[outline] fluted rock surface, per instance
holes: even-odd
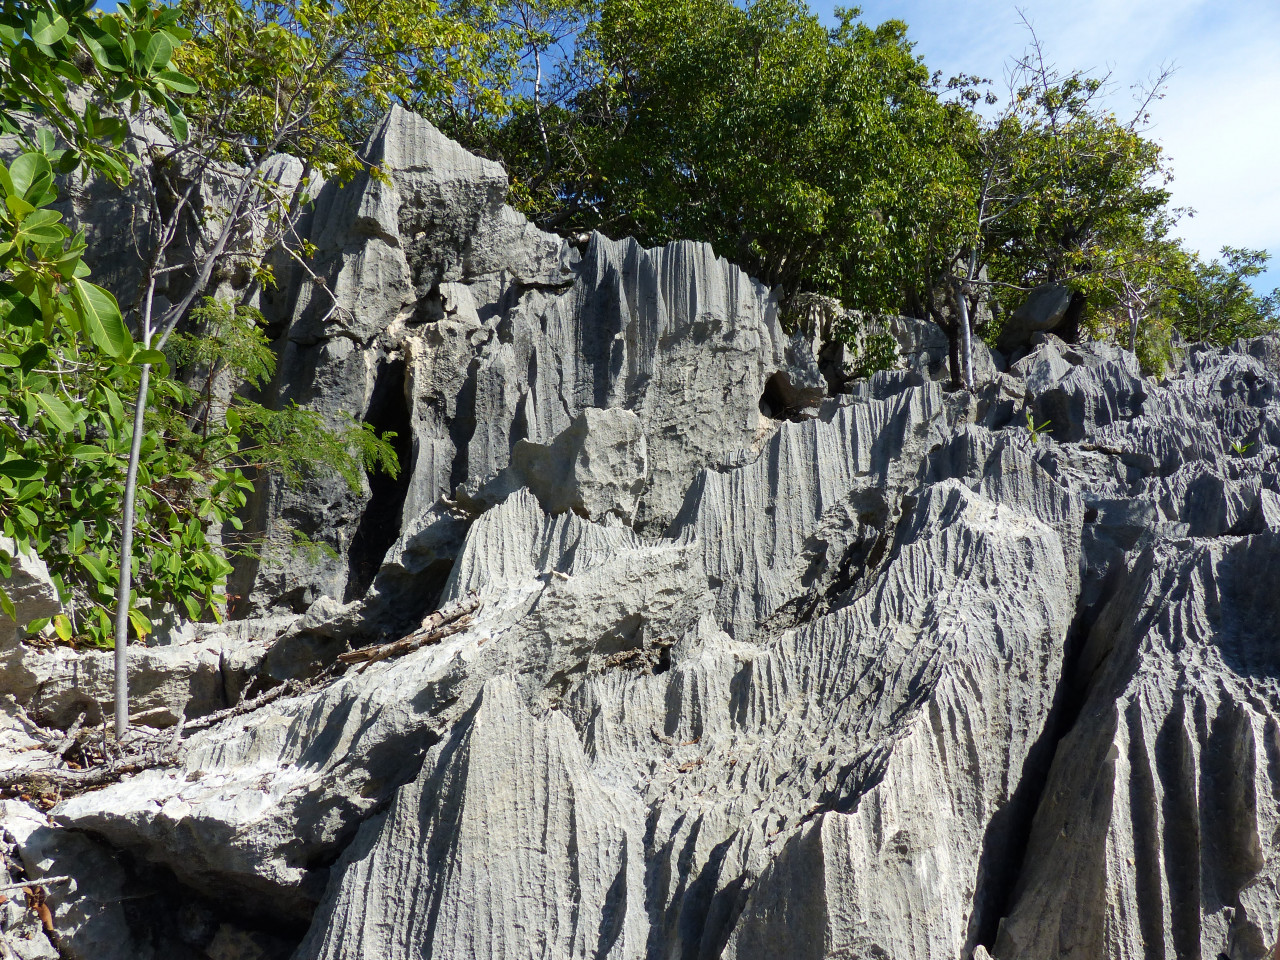
[[[299,280],[273,305],[283,333],[279,397],[404,431],[402,485],[263,491],[259,518],[280,538],[291,524],[336,547],[337,559],[315,568],[277,555],[243,571],[252,609],[307,608],[267,650],[220,663],[225,688],[257,693],[281,676],[312,677],[312,687],[189,736],[179,761],[61,801],[40,840],[60,856],[27,860],[87,871],[105,849],[129,852],[100,889],[141,882],[210,922],[177,935],[127,910],[58,908],[78,928],[63,943],[120,944],[111,960],[152,943],[157,956],[222,956],[247,937],[271,960],[610,958],[673,960],[1218,957],[1270,960],[1280,939],[1280,578],[1280,337],[1258,338],[1221,351],[1192,346],[1167,380],[1145,378],[1131,355],[1106,344],[1067,344],[1047,334],[1014,362],[979,349],[983,385],[972,394],[948,389],[936,330],[906,317],[892,323],[902,364],[829,398],[807,345],[782,335],[773,295],[701,244],[650,249],[594,235],[582,250],[536,230],[506,206],[503,169],[466,153],[420,119],[394,111],[368,145],[389,176],[325,188],[308,227],[336,302]],[[335,667],[339,650],[404,635],[430,610],[480,604],[456,633],[364,667]],[[0,704],[15,746],[0,762],[7,776],[33,732],[14,704]]]

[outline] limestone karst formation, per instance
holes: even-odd
[[[224,625],[186,625],[134,658],[135,711],[173,738],[168,760],[44,809],[14,796],[0,807],[0,851],[15,883],[46,879],[52,937],[18,894],[0,907],[6,941],[17,956],[100,960],[570,960],[925,960],[1276,957],[1280,912],[1280,338],[1184,349],[1166,380],[1144,378],[1132,354],[1102,343],[1068,344],[1042,332],[1005,357],[978,347],[979,390],[950,391],[942,375],[946,339],[924,322],[894,320],[900,368],[847,384],[818,363],[812,342],[783,334],[773,294],[699,243],[652,249],[595,235],[581,245],[539,232],[508,206],[503,168],[468,154],[418,117],[396,109],[367,147],[390,176],[325,187],[306,226],[338,308],[302,276],[261,304],[280,336],[275,400],[351,414],[401,435],[402,476],[352,493],[338,481],[263,489],[254,517],[275,543],[297,528],[336,551],[318,563],[280,549],[237,571],[243,618]],[[110,699],[106,658],[27,646],[0,636],[0,778],[56,759],[60,732]],[[17,563],[10,586],[27,612],[57,604],[39,562]],[[339,656],[399,639],[437,610],[435,642],[356,665]]]

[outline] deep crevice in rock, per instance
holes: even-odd
[[[450,490],[455,491],[468,480],[469,472],[469,444],[476,431],[477,375],[480,365],[480,358],[475,356],[469,364],[466,381],[456,397],[455,417],[449,425],[450,434],[455,450],[450,477]]]
[[[374,472],[368,477],[371,494],[348,550],[348,574],[344,600],[349,601],[364,596],[378,571],[387,552],[400,534],[403,507],[413,471],[413,442],[410,412],[405,396],[405,364],[402,358],[380,365],[365,421],[378,433],[392,432],[396,435],[390,439],[400,467],[395,477],[384,471]]]
[[[969,928],[968,949],[981,945],[991,950],[994,946],[1000,922],[1011,910],[1030,841],[1034,818],[1041,805],[1058,744],[1075,726],[1091,690],[1089,679],[1079,667],[1096,613],[1106,602],[1100,602],[1094,609],[1085,609],[1077,597],[1077,613],[1064,641],[1061,675],[1042,733],[1028,751],[1017,785],[1006,804],[990,819],[984,836]]]

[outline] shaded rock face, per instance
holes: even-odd
[[[462,630],[407,654],[328,675],[305,690],[191,735],[179,761],[61,801],[46,819],[17,804],[3,809],[14,875],[96,871],[54,902],[67,955],[393,960],[542,957],[671,960],[1184,957],[1272,958],[1280,936],[1280,579],[1280,339],[1258,339],[1222,351],[1190,347],[1176,377],[1145,380],[1130,354],[1102,344],[1067,344],[1048,333],[1012,364],[979,349],[976,394],[948,390],[944,339],[919,321],[892,321],[902,364],[826,398],[811,348],[781,334],[771,294],[697,243],[648,250],[595,235],[582,251],[535,230],[502,204],[505,176],[407,113],[394,112],[368,145],[390,177],[324,191],[309,229],[338,305],[301,281],[278,296],[282,359],[278,396],[404,431],[402,482],[262,492],[258,519],[279,539],[291,524],[334,546],[338,559],[310,567],[280,552],[243,571],[250,610],[308,609],[272,642],[225,629],[216,673],[227,705],[282,678],[313,677],[349,645],[403,635],[429,611],[474,599],[480,606]],[[116,904],[139,884],[182,902],[200,924],[146,929]],[[0,701],[6,775],[39,735],[16,701]],[[43,602],[38,567],[14,570],[32,604]],[[199,642],[161,648],[197,673]],[[171,719],[208,710],[169,692]],[[92,868],[112,851],[128,851],[127,870]]]

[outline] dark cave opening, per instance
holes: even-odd
[[[808,408],[817,405],[821,398],[820,392],[815,396],[811,390],[799,390],[792,384],[790,376],[784,371],[777,371],[767,379],[759,402],[760,413],[771,419],[781,421],[787,420],[795,422],[806,419],[804,412]]]
[[[404,505],[413,469],[413,450],[411,416],[405,392],[405,363],[401,358],[380,365],[365,420],[380,434],[391,432],[395,434],[389,441],[394,449],[399,467],[398,475],[394,477],[381,470],[369,475],[370,496],[348,550],[348,575],[344,598],[346,602],[363,597],[372,583],[387,552],[399,536]]]

